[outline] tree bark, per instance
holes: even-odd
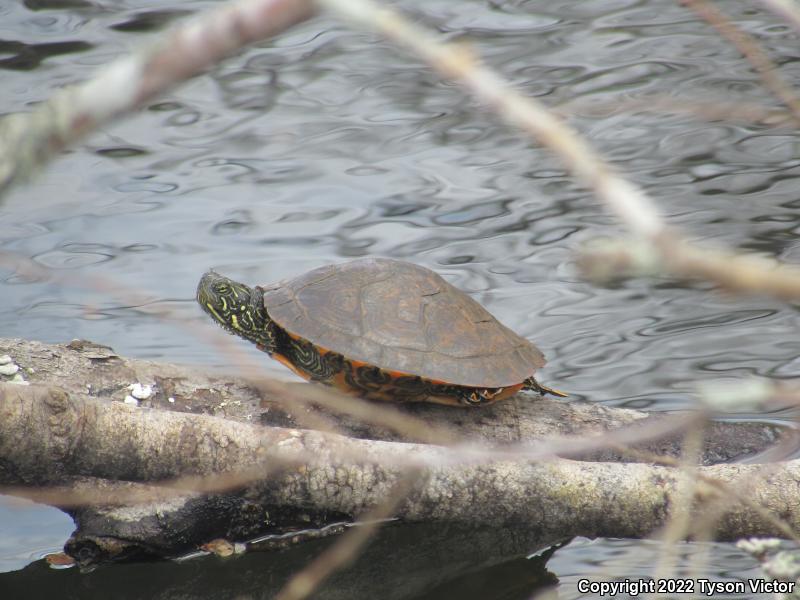
[[[540,539],[552,540],[570,536],[642,537],[665,524],[672,510],[716,510],[718,495],[707,489],[689,504],[683,500],[685,475],[675,468],[639,463],[557,459],[535,462],[434,445],[382,439],[364,439],[387,431],[341,420],[361,438],[304,429],[257,424],[263,413],[288,425],[297,417],[289,410],[278,411],[276,399],[262,398],[258,389],[240,380],[217,378],[172,366],[124,359],[107,348],[80,341],[61,346],[0,339],[0,354],[9,354],[38,385],[0,384],[0,484],[26,486],[24,494],[43,486],[66,485],[71,491],[92,489],[90,506],[65,507],[75,518],[79,527],[68,544],[68,551],[84,563],[142,555],[172,556],[218,536],[239,539],[353,519],[387,497],[410,464],[424,473],[396,514],[406,522],[468,524],[500,527],[522,525]],[[500,447],[532,435],[602,431],[653,420],[642,413],[584,404],[518,398],[483,410],[416,405],[410,411],[430,422],[442,421]],[[740,490],[795,529],[800,525],[800,509],[796,502],[800,481],[800,461],[789,461],[765,466],[756,464],[718,464],[698,468],[700,474]],[[715,423],[708,429],[702,459],[732,458],[763,451],[780,436],[778,428],[759,424]],[[728,499],[715,534],[717,539],[785,534],[750,505]],[[127,506],[109,502],[109,493],[161,483],[176,486],[174,479],[189,475],[204,476],[213,493],[182,492],[177,496],[150,498],[147,503]],[[118,402],[134,380],[157,384],[148,408]],[[680,436],[667,436],[646,449],[678,449]],[[608,450],[584,453],[583,459],[609,458]],[[184,412],[151,409],[173,406]]]

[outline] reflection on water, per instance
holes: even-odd
[[[578,277],[572,263],[575,245],[595,235],[618,235],[620,228],[549,152],[511,130],[455,86],[372,34],[351,31],[331,18],[320,17],[273,41],[250,49],[67,152],[34,185],[17,190],[0,205],[1,248],[63,276],[61,283],[7,269],[0,273],[0,333],[57,342],[83,336],[139,357],[234,367],[212,347],[191,334],[196,327],[212,327],[193,302],[196,280],[210,266],[245,282],[266,283],[344,258],[374,255],[408,259],[435,269],[480,301],[509,326],[536,341],[547,353],[546,381],[580,398],[622,406],[666,410],[687,407],[695,380],[750,375],[796,378],[800,345],[791,339],[799,320],[797,309],[764,299],[736,299],[666,280],[628,282],[607,288],[592,287]],[[414,16],[453,40],[470,44],[522,91],[566,112],[564,117],[625,173],[652,194],[670,221],[693,237],[799,261],[796,134],[749,123],[700,122],[685,115],[621,109],[622,103],[650,98],[771,104],[747,62],[678,5],[627,0],[552,3],[437,1],[413,5]],[[66,84],[77,81],[176,18],[215,4],[199,1],[173,8],[151,0],[102,6],[73,0],[66,2],[0,2],[0,102],[3,112],[21,111]],[[768,42],[772,57],[795,57],[797,40],[787,28],[745,2],[725,5],[731,17]],[[799,62],[782,60],[781,73],[792,82],[800,76]],[[116,295],[87,283],[86,276],[101,276],[118,288]],[[264,359],[264,371],[283,377],[286,371]]]

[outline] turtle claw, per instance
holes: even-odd
[[[498,388],[496,389],[466,389],[460,392],[460,402],[465,405],[472,406],[477,406],[493,402],[495,397],[502,392],[504,388]]]

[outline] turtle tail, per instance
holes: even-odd
[[[568,397],[568,394],[558,390],[541,385],[536,381],[534,377],[530,377],[524,381],[522,389],[535,391],[536,392],[543,396],[549,394],[558,397]]]

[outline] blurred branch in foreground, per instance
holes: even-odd
[[[787,106],[794,116],[795,127],[800,121],[800,100],[792,87],[781,78],[775,65],[758,43],[752,36],[738,27],[725,16],[713,3],[706,0],[681,0],[682,4],[688,7],[705,20],[723,37],[736,47],[754,68],[764,84],[771,93]]]
[[[376,29],[417,53],[446,76],[458,80],[512,124],[521,128],[559,154],[576,176],[584,180],[650,249],[658,267],[676,275],[709,279],[732,290],[761,293],[791,300],[800,298],[800,269],[780,266],[779,262],[762,258],[756,266],[751,259],[723,250],[715,251],[691,245],[666,225],[651,199],[639,188],[621,177],[563,122],[533,98],[525,98],[496,73],[482,66],[466,47],[444,44],[438,37],[387,8],[382,8],[368,0],[317,0],[320,4],[364,26]],[[69,144],[91,130],[136,107],[180,81],[197,74],[240,47],[279,32],[312,15],[312,2],[281,0],[243,0],[178,26],[138,53],[112,63],[86,84],[66,89],[30,113],[11,115],[0,120],[0,192],[31,172]]]
[[[133,111],[179,82],[201,73],[241,47],[283,31],[313,14],[312,2],[305,0],[240,0],[204,14],[168,31],[153,43],[130,55],[112,62],[86,83],[65,88],[30,112],[4,116],[0,122],[0,195],[13,184],[25,179],[65,148],[93,130],[128,112]]]
[[[334,544],[302,570],[293,576],[276,597],[275,600],[302,600],[312,593],[335,572],[352,563],[377,530],[388,518],[392,516],[419,482],[420,470],[412,469],[404,474],[395,487],[382,502],[363,515],[363,521],[358,527],[352,528]]]
[[[758,0],[758,2],[762,4],[770,10],[792,23],[795,29],[800,30],[800,7],[796,1],[797,0]]]
[[[621,177],[572,130],[534,98],[525,97],[493,71],[485,67],[463,46],[447,45],[431,32],[407,20],[392,9],[381,7],[369,0],[317,0],[320,4],[363,26],[377,30],[412,50],[447,77],[456,79],[513,125],[521,128],[560,155],[575,175],[584,180],[601,200],[620,218],[657,260],[652,263],[677,276],[701,277],[737,291],[765,294],[789,300],[800,299],[800,269],[783,266],[776,260],[762,259],[755,266],[750,259],[725,250],[714,251],[691,244],[665,224],[652,199],[641,189]]]
[[[69,378],[63,371],[42,387],[0,386],[0,454],[3,458],[0,480],[4,485],[74,485],[95,477],[99,489],[179,480],[190,475],[212,480],[222,472],[223,491],[230,491],[232,474],[237,493],[199,498],[195,493],[136,507],[94,507],[72,511],[91,523],[91,535],[79,531],[71,548],[79,554],[94,544],[109,556],[125,555],[123,540],[167,555],[180,546],[222,535],[244,535],[276,521],[323,523],[330,519],[354,519],[385,502],[410,468],[420,468],[425,475],[397,505],[396,515],[408,521],[469,523],[496,526],[518,523],[536,526],[543,538],[567,535],[641,537],[668,523],[674,510],[703,512],[728,501],[714,534],[717,539],[786,534],[761,512],[778,515],[796,532],[800,521],[795,492],[800,481],[800,461],[776,463],[768,469],[756,464],[717,464],[691,470],[646,464],[578,461],[540,455],[534,464],[530,455],[498,457],[495,449],[449,448],[426,444],[347,437],[287,427],[264,427],[196,414],[197,406],[182,397],[184,413],[146,410],[107,400],[124,387],[103,386],[65,393],[51,386]],[[619,176],[572,131],[534,100],[526,99],[492,71],[482,68],[466,48],[444,45],[428,32],[365,0],[319,0],[322,4],[378,29],[416,51],[447,76],[463,81],[476,96],[556,151],[640,239],[649,264],[676,274],[704,277],[732,289],[765,293],[788,299],[800,298],[800,271],[724,252],[713,252],[690,245],[667,227],[651,199],[640,189]],[[67,90],[31,114],[6,117],[0,125],[5,150],[0,166],[0,190],[32,170],[32,159],[43,161],[89,130],[137,106],[180,79],[195,74],[242,45],[287,27],[311,14],[310,2],[249,1],[177,29],[145,52],[117,63],[83,86]],[[115,527],[151,521],[160,527],[178,504],[203,527],[187,526],[159,545],[140,533],[138,539]],[[735,501],[718,487],[686,484],[687,476],[697,482],[712,479],[747,494],[751,502]],[[497,411],[521,410],[507,422],[527,424],[526,439],[534,429],[520,404],[509,402]],[[725,460],[739,457],[747,444],[731,435]],[[487,420],[502,413],[486,411],[457,414],[458,421]],[[101,353],[92,360],[111,373],[119,366],[114,357]],[[557,432],[571,425],[564,412],[560,413]],[[164,377],[157,385],[178,389],[176,382]],[[252,404],[250,416],[261,416],[259,399]],[[627,413],[608,411],[609,422]],[[730,432],[748,430],[730,423]],[[246,518],[231,526],[234,514]],[[244,472],[248,481],[234,479]],[[101,495],[96,504],[109,504]]]
[[[788,301],[796,301],[800,296],[800,268],[784,264],[767,257],[737,254],[723,249],[705,248],[701,250],[673,236],[661,236],[647,241],[637,238],[625,238],[617,240],[596,240],[584,246],[578,253],[577,266],[585,276],[596,282],[601,283],[628,277],[653,276],[669,274],[681,277],[715,282],[725,290],[753,294],[764,294]]]

